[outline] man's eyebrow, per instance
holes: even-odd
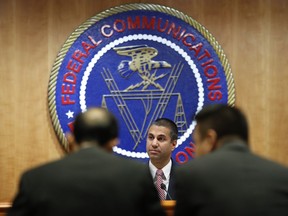
[[[162,136],[166,137],[166,135],[164,134],[160,134],[158,135],[157,136],[157,137]]]

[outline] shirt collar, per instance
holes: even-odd
[[[166,180],[168,180],[170,177],[170,173],[172,165],[172,160],[170,159],[167,165],[162,168],[163,173]],[[157,169],[152,163],[150,159],[149,161],[149,166],[151,174],[153,177],[154,179],[156,174]]]

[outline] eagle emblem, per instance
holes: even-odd
[[[128,56],[132,58],[131,60],[122,60],[118,67],[118,71],[123,78],[127,78],[133,74],[134,72],[138,72],[138,75],[142,78],[143,82],[136,84],[138,85],[131,86],[126,90],[130,90],[143,85],[143,90],[146,89],[149,85],[153,85],[161,90],[163,90],[162,86],[154,82],[157,80],[164,77],[167,74],[162,74],[156,77],[156,69],[165,68],[170,68],[172,65],[165,61],[156,61],[151,59],[158,55],[157,49],[150,47],[146,45],[134,45],[132,46],[117,47],[113,48],[117,54],[124,56]],[[151,74],[151,70],[155,70],[153,74]]]

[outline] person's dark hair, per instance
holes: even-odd
[[[170,136],[172,141],[178,139],[178,128],[174,121],[171,120],[167,118],[159,118],[157,119],[152,123],[150,127],[153,125],[162,126],[170,129]]]
[[[74,133],[75,139],[78,144],[85,141],[96,142],[98,145],[103,146],[110,140],[118,137],[118,124],[117,120],[113,114],[106,109],[102,108],[91,108],[86,111],[77,115],[74,124]]]
[[[216,131],[218,139],[219,139],[225,136],[237,136],[242,139],[248,143],[248,124],[245,116],[239,108],[238,108],[223,104],[216,104],[210,105],[204,107],[200,112],[196,114],[195,119],[199,126],[199,130],[202,137],[205,136],[208,129],[212,129]]]

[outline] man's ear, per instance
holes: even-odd
[[[217,146],[217,134],[215,130],[211,129],[210,128],[207,132],[206,138],[208,143],[209,143],[209,149],[210,147],[209,151],[211,152],[215,150]]]
[[[76,151],[80,148],[79,147],[76,142],[74,135],[70,133],[67,133],[66,136],[68,143],[68,153],[71,153]]]
[[[171,151],[173,151],[175,148],[177,144],[177,140],[173,140],[172,143],[172,147]]]
[[[112,152],[113,151],[113,147],[117,145],[118,145],[119,141],[119,139],[117,138],[113,138],[115,139],[110,140],[107,144],[105,148],[108,152]]]

